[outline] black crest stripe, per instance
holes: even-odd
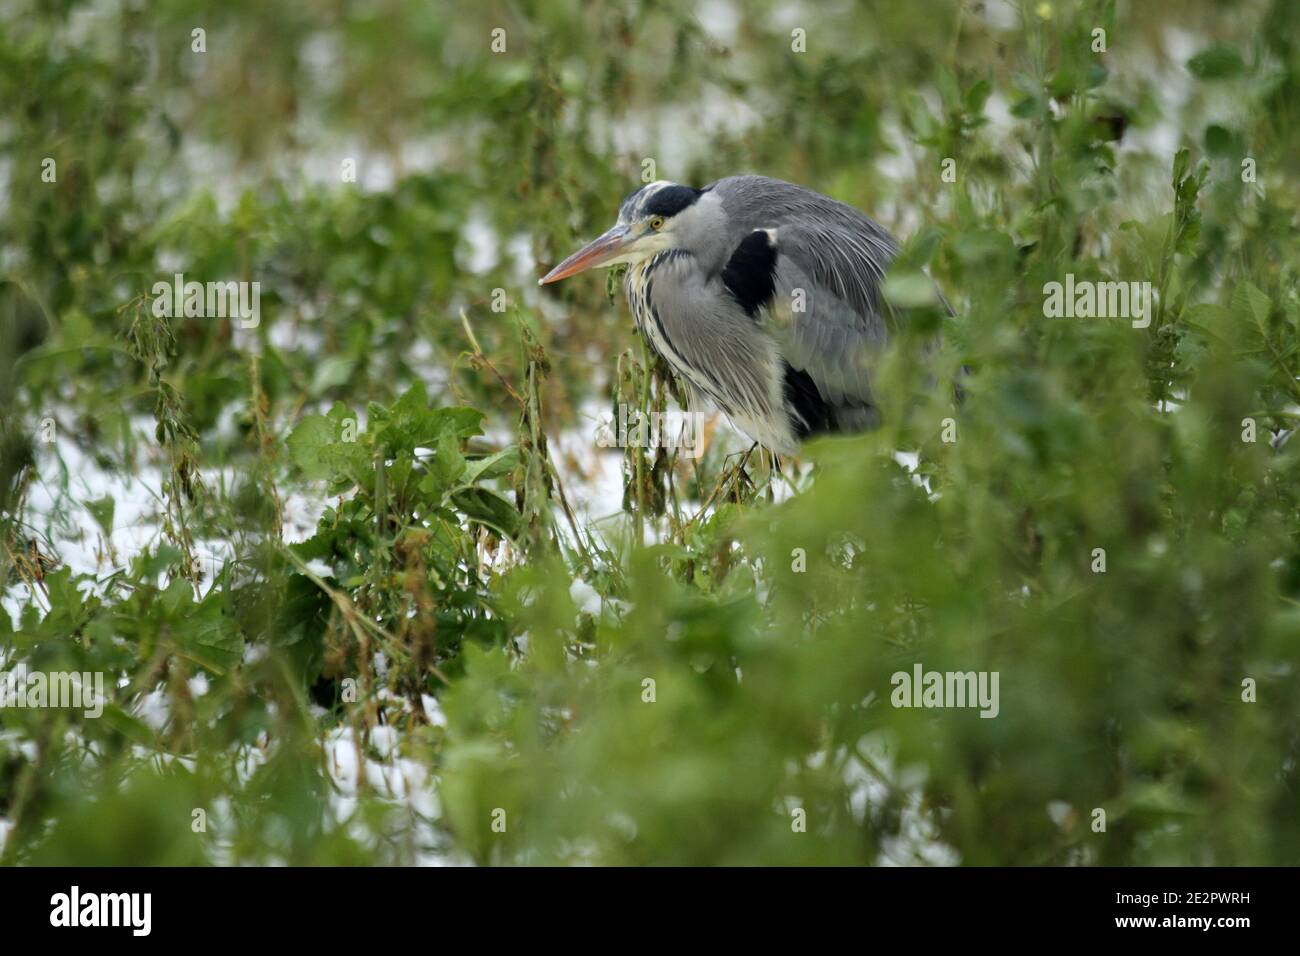
[[[689,186],[671,185],[656,190],[645,199],[644,210],[646,215],[674,216],[695,203],[702,192]]]

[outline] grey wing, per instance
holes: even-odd
[[[755,176],[741,176],[719,181],[714,187],[722,196],[737,241],[754,229],[772,229],[775,233],[776,257],[774,293],[768,316],[773,334],[790,366],[809,375],[825,401],[835,407],[841,428],[865,427],[872,423],[870,372],[876,355],[889,337],[880,289],[885,272],[899,249],[887,230],[854,208],[793,184]]]
[[[775,228],[777,256],[773,310],[779,317],[781,309],[790,309],[782,344],[792,365],[810,373],[827,401],[838,406],[871,405],[870,381],[877,357],[907,315],[896,312],[882,296],[883,278],[898,249],[887,236],[883,241],[876,232],[840,226],[814,226],[799,222]],[[942,308],[951,316],[953,310],[936,284],[933,290]],[[844,419],[841,427],[854,427],[854,423]],[[803,311],[794,310],[802,297]]]
[[[886,262],[864,256],[850,234],[835,230],[811,230],[800,224],[776,227],[777,256],[771,313],[773,328],[788,363],[811,376],[824,400],[842,412],[871,406],[870,373],[876,357],[888,339],[888,329],[880,306],[879,288]],[[865,426],[866,422],[841,421],[841,427]]]

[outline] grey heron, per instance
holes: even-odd
[[[624,287],[638,328],[694,397],[705,395],[752,439],[778,454],[794,454],[803,438],[819,433],[864,430],[877,424],[878,410],[871,389],[871,369],[888,337],[880,286],[899,247],[887,230],[853,207],[803,187],[767,177],[742,175],[722,179],[700,189],[658,180],[635,191],[622,202],[615,226],[546,273],[539,284],[552,283],[594,267],[628,263]]]

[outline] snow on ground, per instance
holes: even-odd
[[[154,420],[139,415],[131,420],[131,428],[143,460],[146,448],[156,458],[140,462],[135,475],[104,467],[70,439],[56,438],[52,444],[37,444],[36,476],[29,489],[23,518],[45,553],[76,574],[91,574],[103,581],[115,571],[125,569],[136,556],[160,545],[166,508],[163,493],[164,474],[154,436]],[[328,499],[310,489],[296,488],[284,496],[282,516],[285,541],[296,542],[311,536]],[[204,581],[211,581],[234,553],[229,541],[199,540],[194,547]],[[21,610],[32,601],[42,602],[41,596],[18,584],[0,597],[0,604],[17,625]],[[209,487],[229,487],[238,477],[237,468],[202,469],[202,481]],[[113,502],[112,524],[106,533],[86,503],[108,498]],[[74,418],[72,410],[60,408],[50,416],[56,421]]]

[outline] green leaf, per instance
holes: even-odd
[[[460,440],[452,431],[446,430],[440,436],[436,444],[435,455],[430,467],[430,472],[442,487],[449,487],[458,481],[466,469],[466,462],[460,450]]]
[[[1239,53],[1233,48],[1223,45],[1214,45],[1198,53],[1188,61],[1187,67],[1199,79],[1212,81],[1226,79],[1240,74],[1244,69],[1244,63]]]
[[[1268,317],[1272,308],[1271,299],[1253,283],[1247,281],[1238,285],[1233,294],[1232,305],[1234,312],[1244,320],[1251,321],[1254,325],[1262,330],[1266,327]]]
[[[234,667],[242,660],[244,645],[243,640],[232,618],[223,612],[224,597],[218,593],[204,601],[196,612],[187,619],[181,635],[182,644],[193,654],[194,661],[209,669],[225,671]]]
[[[1242,142],[1240,136],[1234,132],[1222,126],[1215,124],[1211,124],[1206,127],[1204,137],[1206,152],[1210,155],[1218,157],[1237,156],[1242,152]]]
[[[291,459],[309,479],[323,479],[331,477],[334,471],[328,459],[328,451],[338,437],[338,426],[333,420],[321,415],[312,415],[304,418],[291,432],[286,441]]]
[[[275,631],[271,640],[272,647],[287,655],[297,677],[305,685],[312,685],[319,676],[324,662],[324,635],[330,607],[329,599],[316,584],[302,574],[293,574],[288,578],[284,595],[276,620]]]
[[[508,475],[519,466],[519,452],[517,447],[512,446],[501,451],[479,459],[475,459],[467,462],[465,471],[461,478],[464,483],[472,483],[480,480]]]
[[[937,303],[937,294],[933,281],[925,273],[914,272],[898,275],[888,275],[884,284],[883,292],[887,300],[897,306],[904,308],[914,308]]]
[[[86,507],[102,530],[106,537],[112,534],[115,509],[115,500],[110,496],[106,495],[101,498],[85,502]]]
[[[327,357],[316,366],[309,391],[313,395],[319,395],[331,388],[346,384],[352,375],[357,363],[356,359],[350,356],[335,356]]]
[[[992,92],[992,83],[987,79],[981,79],[967,89],[964,99],[964,107],[966,112],[974,115],[982,113],[985,105]]]
[[[520,526],[521,517],[514,505],[496,493],[481,487],[474,487],[457,492],[453,497],[454,504],[468,518],[509,537],[517,537]]]
[[[482,411],[466,407],[430,408],[422,382],[413,386],[389,409],[375,405],[371,405],[371,428],[375,434],[374,442],[391,458],[410,454],[418,447],[436,448],[443,435],[448,433],[458,439],[466,438],[481,434]]]
[[[156,743],[156,736],[150,727],[142,721],[127,712],[115,704],[106,703],[101,714],[102,722],[135,743],[148,747],[153,747]]]

